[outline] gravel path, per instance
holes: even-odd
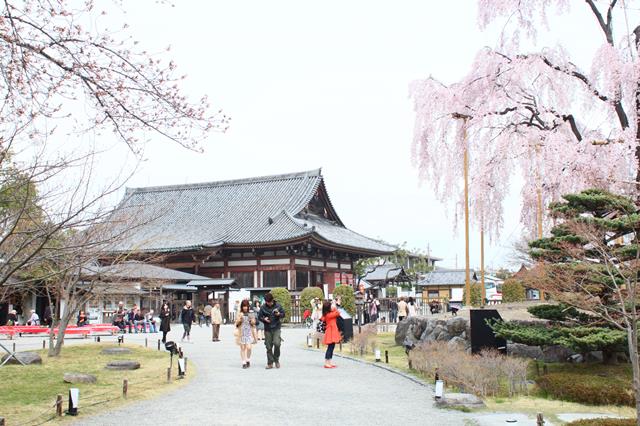
[[[463,425],[466,414],[454,411],[447,411],[434,408],[432,390],[385,370],[348,360],[337,358],[338,368],[330,370],[322,368],[324,355],[302,348],[301,343],[305,341],[306,329],[283,329],[282,369],[265,370],[266,358],[264,345],[260,343],[254,347],[251,369],[242,370],[238,348],[233,342],[232,329],[228,326],[222,328],[221,336],[222,342],[214,343],[210,341],[210,328],[195,326],[192,331],[193,343],[184,343],[186,357],[197,365],[198,373],[187,386],[154,399],[133,404],[92,418],[79,420],[82,425],[163,424],[192,424],[201,422],[209,424],[256,424],[265,422],[276,425],[289,424],[305,425],[326,424],[358,425],[365,424],[420,424],[445,425]],[[144,339],[144,335],[127,335],[126,340]],[[171,338],[176,339],[180,326],[173,326]]]

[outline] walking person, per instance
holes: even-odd
[[[167,302],[168,301],[163,301],[162,307],[161,307],[159,315],[160,321],[160,330],[163,334],[162,341],[163,344],[166,343],[166,338],[167,334],[170,330],[171,310]]]
[[[212,307],[210,302],[207,302],[207,303],[204,308],[205,323],[207,327],[209,327],[211,323],[211,317]]]
[[[409,297],[408,303],[407,305],[408,317],[416,316],[417,314],[417,305],[413,297]]]
[[[408,305],[404,297],[401,297],[399,302],[398,303],[398,321],[400,322],[404,320],[407,316],[408,310]]]
[[[337,319],[340,315],[335,302],[324,301],[322,308],[322,316],[320,320],[326,322],[325,331],[323,339],[323,344],[327,345],[327,349],[325,355],[325,361],[324,368],[333,368],[337,367],[332,362],[333,353],[336,344],[343,340],[337,325]]]
[[[389,307],[389,322],[394,324],[397,320],[398,314],[398,303],[394,300],[390,300]]]
[[[197,308],[197,316],[198,324],[201,328],[202,327],[202,323],[205,322],[204,310],[204,306],[203,304],[199,304]]]
[[[181,312],[181,321],[184,330],[183,335],[181,341],[185,341],[184,340],[186,336],[188,342],[190,342],[190,336],[191,326],[195,321],[195,314],[193,309],[191,305],[191,301],[186,301],[186,302]]]
[[[256,327],[256,336],[257,340],[264,340],[264,324],[260,321],[255,321],[257,322]],[[260,309],[261,305],[259,300],[256,299],[254,302],[253,311],[257,319]]]
[[[280,364],[281,328],[281,320],[284,316],[285,312],[282,306],[274,300],[273,296],[270,292],[265,295],[265,302],[260,309],[259,315],[258,319],[264,323],[265,331],[265,344],[267,355],[267,364],[266,369],[272,369],[273,367],[280,368]]]
[[[252,349],[252,345],[256,343],[256,332],[255,328],[256,322],[256,314],[251,310],[249,301],[245,299],[240,303],[240,311],[237,315],[235,324],[236,328],[235,332],[236,338],[236,342],[240,347],[240,351],[242,363],[242,368],[245,369],[250,367],[250,362]]]
[[[216,342],[220,341],[219,336],[220,327],[222,322],[222,316],[219,303],[216,302],[211,311],[212,333],[212,341]]]
[[[372,323],[376,323],[378,319],[378,310],[380,302],[378,300],[375,296],[371,299],[369,307],[369,316],[370,320]]]

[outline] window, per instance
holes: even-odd
[[[231,272],[230,276],[235,279],[238,287],[243,288],[247,288],[254,287],[254,272]]]
[[[262,287],[288,287],[288,282],[287,280],[288,276],[287,271],[263,271],[263,280]]]
[[[429,290],[428,293],[428,298],[431,299],[438,299],[439,297],[439,291],[437,290]]]
[[[307,287],[308,287],[309,283],[308,276],[308,272],[306,271],[296,271],[296,290],[301,290]]]
[[[311,273],[312,275],[312,285],[317,286],[322,286],[324,283],[324,276],[323,272],[319,272],[315,271]]]

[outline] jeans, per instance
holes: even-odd
[[[328,345],[327,348],[325,355],[325,360],[330,360],[332,359],[335,346],[335,343],[332,343]]]
[[[265,330],[265,345],[267,354],[268,364],[271,365],[275,362],[279,362],[280,355],[281,335],[281,329],[279,328],[274,330]]]
[[[184,331],[182,339],[183,338],[188,337],[190,336],[191,326],[193,324],[189,323],[183,323]]]
[[[143,333],[146,333],[146,327],[147,321],[143,320],[135,320],[134,323],[134,328],[136,335],[138,332],[138,327],[140,327],[140,331]]]
[[[396,322],[397,318],[397,310],[390,310],[389,317],[389,322],[394,323]]]
[[[212,340],[216,341],[220,339],[219,338],[220,324],[212,324]]]
[[[207,327],[209,327],[211,323],[211,316],[205,316],[205,322]]]

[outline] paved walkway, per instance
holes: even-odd
[[[304,349],[301,345],[305,340],[306,329],[283,329],[283,343],[280,369],[265,370],[266,361],[265,348],[261,342],[255,346],[250,369],[242,370],[238,347],[233,343],[232,328],[228,326],[222,328],[221,342],[210,342],[210,328],[194,326],[192,334],[193,343],[184,343],[184,351],[190,362],[197,363],[198,373],[188,385],[158,398],[129,405],[121,409],[80,421],[83,425],[162,424],[192,424],[202,422],[208,424],[293,424],[318,425],[336,424],[351,425],[392,423],[403,424],[424,424],[425,413],[432,425],[464,425],[460,412],[439,410],[432,407],[433,396],[431,390],[390,372],[345,359],[336,359],[339,368],[329,370],[322,368],[324,355]],[[173,330],[169,337],[176,340],[180,326],[172,326]],[[143,335],[127,335],[126,340],[144,339]]]

